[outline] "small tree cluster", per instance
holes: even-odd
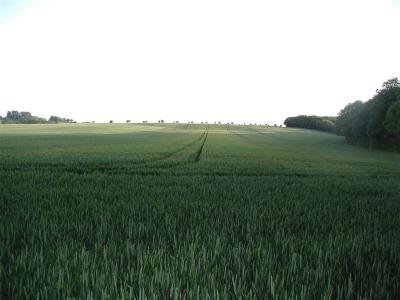
[[[8,111],[6,117],[0,117],[0,122],[4,124],[34,124],[57,123],[76,123],[75,121],[71,119],[63,118],[56,116],[52,116],[47,120],[44,118],[33,116],[30,112],[18,111]]]
[[[323,117],[313,116],[299,115],[301,116],[291,117],[287,118],[284,122],[287,128],[288,127],[292,127],[310,129],[321,130],[319,131],[335,132],[336,126],[335,127],[336,118],[334,117]],[[278,125],[274,124],[275,128]]]

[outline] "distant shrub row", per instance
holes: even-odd
[[[287,118],[284,122],[285,126],[288,127],[292,127],[310,129],[325,131],[330,132],[335,132],[335,127],[336,117],[325,117],[313,116],[299,115],[301,116],[291,117]]]
[[[48,121],[46,119],[31,115],[31,114],[32,113],[28,112],[8,111],[7,116],[5,117],[1,117],[0,115],[0,123],[7,124],[36,124],[57,123],[77,123],[71,119],[61,118],[57,116],[51,116]]]

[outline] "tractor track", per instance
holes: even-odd
[[[199,162],[200,160],[204,145],[207,139],[208,133],[208,125],[205,131],[195,140],[181,147],[149,161],[144,161],[128,162],[125,164],[119,166],[115,166],[115,164],[100,164],[96,166],[95,164],[88,164],[70,165],[51,163],[35,163],[14,165],[5,165],[7,164],[0,165],[0,170],[7,171],[26,171],[33,170],[37,171],[47,170],[53,172],[63,172],[81,174],[87,174],[99,172],[99,173],[122,174],[136,174],[135,169],[140,169],[145,168],[163,170],[185,165]],[[201,144],[196,150],[193,156],[191,155],[188,160],[175,161],[169,162],[167,160],[184,151],[194,146],[199,143]]]

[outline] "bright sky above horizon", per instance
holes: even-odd
[[[385,80],[400,76],[400,0],[249,0],[203,0],[199,1],[181,0],[112,1],[90,0],[0,0],[0,115],[5,115],[8,110],[29,111],[33,114],[45,117],[56,115],[82,121],[119,121],[130,120],[203,121],[281,123],[286,117],[300,114],[335,115],[349,102],[370,99]]]

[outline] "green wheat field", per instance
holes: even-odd
[[[66,125],[0,125],[0,299],[400,299],[400,154],[364,149],[347,144],[342,137],[317,131],[260,126],[169,124],[70,124]]]

